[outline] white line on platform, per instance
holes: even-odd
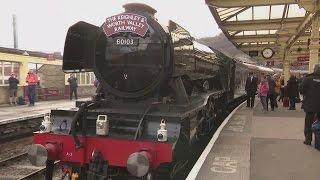
[[[186,180],[195,180],[205,160],[219,136],[224,127],[229,121],[234,114],[245,102],[242,103],[232,111],[222,123],[219,127],[214,134],[212,138],[206,147],[197,161],[190,172]]]

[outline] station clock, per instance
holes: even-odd
[[[263,49],[261,53],[264,58],[266,59],[270,59],[274,54],[274,53],[273,49],[269,48],[264,48],[266,49]]]

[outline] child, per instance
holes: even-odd
[[[266,100],[269,89],[268,83],[265,77],[262,76],[261,81],[259,85],[258,94],[260,98],[263,109],[262,110],[263,112],[267,112],[267,102]]]

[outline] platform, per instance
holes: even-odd
[[[66,109],[70,108],[75,107],[75,101],[65,100],[56,100],[54,101],[46,101],[36,102],[35,106],[22,105],[20,106],[12,106],[0,107],[0,125],[12,122],[24,120],[28,119],[41,117],[50,112],[50,110],[55,109]],[[80,100],[84,100],[86,99],[82,99]]]
[[[313,146],[307,146],[302,143],[304,138],[303,132],[304,126],[304,113],[299,106],[296,111],[290,111],[280,106],[275,112],[262,113],[260,103],[258,103],[254,109],[248,108],[243,104],[228,121],[215,141],[214,136],[188,176],[187,180],[210,180],[208,179],[220,180],[299,180],[303,179],[314,180],[320,179],[319,173],[320,157],[320,152],[316,150]]]

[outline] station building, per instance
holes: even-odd
[[[43,100],[60,99],[69,98],[69,86],[67,80],[70,76],[70,74],[65,74],[62,70],[62,57],[60,53],[47,53],[32,51],[22,50],[10,48],[0,47],[0,104],[5,104],[9,102],[8,80],[11,73],[15,73],[20,83],[18,87],[18,97],[21,96],[27,100],[26,83],[25,79],[26,79],[27,74],[30,69],[36,69],[40,79],[40,83],[37,89],[37,96],[38,101]],[[93,72],[83,72],[75,74],[78,79],[78,97],[88,97],[93,95],[95,91],[95,87],[93,85],[95,78]]]

